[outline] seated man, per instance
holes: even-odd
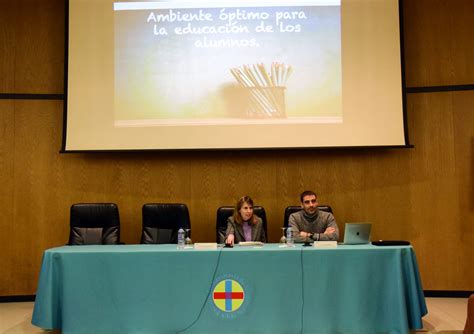
[[[339,230],[336,222],[334,216],[330,213],[325,212],[318,209],[317,195],[312,191],[304,191],[300,196],[302,210],[301,210],[290,215],[289,220],[289,227],[292,227],[294,235],[295,242],[316,241],[329,241],[327,240],[336,241],[339,239]]]

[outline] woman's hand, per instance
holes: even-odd
[[[234,244],[234,234],[229,234],[225,241],[225,244],[229,244],[233,246]]]

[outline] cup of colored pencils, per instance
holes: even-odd
[[[268,72],[262,63],[250,65],[244,65],[240,67],[230,69],[231,73],[241,86],[248,90],[250,102],[247,112],[247,116],[253,118],[286,118],[285,105],[285,94],[286,84],[293,71],[293,66],[275,62],[273,62]]]

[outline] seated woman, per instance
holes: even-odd
[[[257,241],[266,242],[266,236],[263,227],[262,219],[253,214],[253,201],[249,196],[245,196],[239,199],[234,210],[233,216],[228,218],[227,225],[225,244],[233,245],[242,241]]]

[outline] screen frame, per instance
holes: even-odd
[[[378,145],[356,146],[326,146],[284,147],[254,147],[236,148],[232,147],[228,148],[164,148],[142,149],[111,149],[98,150],[94,149],[88,150],[76,150],[66,149],[67,128],[68,112],[67,108],[68,102],[68,79],[69,57],[69,0],[65,0],[65,18],[64,41],[64,80],[63,115],[63,120],[62,143],[59,153],[126,153],[139,152],[186,151],[278,151],[299,150],[303,151],[312,150],[345,150],[388,149],[414,148],[414,144],[410,144],[409,138],[407,108],[407,93],[405,69],[404,38],[403,0],[398,0],[398,8],[400,52],[400,69],[402,89],[402,114],[405,145]]]

